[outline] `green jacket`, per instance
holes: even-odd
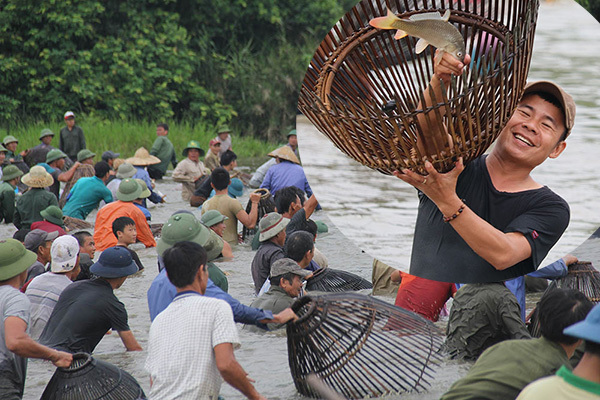
[[[31,188],[17,200],[13,223],[19,230],[23,228],[30,229],[31,223],[38,221],[42,221],[43,217],[39,213],[51,205],[58,206],[58,202],[53,193],[41,188]]]
[[[271,286],[268,291],[264,293],[251,303],[251,307],[272,311],[273,314],[276,314],[291,306],[294,303],[295,299],[290,296],[279,286]],[[268,330],[275,330],[284,326],[284,324],[270,323],[267,326]],[[255,331],[261,331],[257,327]],[[250,330],[254,330],[253,328],[249,326]]]
[[[0,222],[4,219],[4,223],[12,223],[15,210],[15,186],[14,186],[7,182],[3,182],[0,186]]]
[[[64,152],[72,161],[77,161],[77,153],[81,150],[86,148],[86,142],[84,134],[82,128],[76,125],[74,125],[71,131],[65,126],[60,130],[59,139],[59,146],[60,150]]]
[[[213,283],[225,292],[228,292],[228,281],[226,276],[222,270],[210,261],[207,265],[208,267],[209,278],[213,281]]]
[[[171,162],[174,168],[177,164],[177,160],[175,152],[174,147],[170,141],[166,136],[158,136],[155,141],[149,153],[157,157],[162,161],[160,163],[152,166],[152,168],[159,170],[162,174],[166,173],[169,162]]]

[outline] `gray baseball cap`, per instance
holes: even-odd
[[[291,273],[299,276],[305,278],[313,273],[312,272],[301,268],[295,261],[289,258],[283,258],[276,261],[272,264],[271,269],[270,276],[274,277],[282,275],[286,273]]]

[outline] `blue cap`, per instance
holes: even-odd
[[[588,314],[585,320],[579,322],[564,329],[563,332],[566,335],[577,338],[586,340],[597,343],[600,343],[600,304],[597,304]]]
[[[90,267],[90,271],[95,275],[106,278],[117,278],[131,275],[137,272],[138,268],[136,264],[133,260],[129,250],[123,247],[112,247],[103,251],[97,262]]]

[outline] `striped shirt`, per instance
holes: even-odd
[[[63,274],[59,274],[47,272],[34,278],[28,286],[26,290],[26,294],[31,302],[30,315],[30,335],[34,340],[38,340],[63,290],[72,282],[68,277]]]

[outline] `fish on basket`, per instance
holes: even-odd
[[[288,356],[290,369],[296,388],[303,396],[319,397],[306,379],[313,374],[329,388],[347,398],[375,397],[412,391],[424,391],[434,377],[434,368],[440,357],[436,352],[442,342],[443,336],[433,323],[413,313],[373,297],[352,293],[337,293],[318,296],[303,296],[291,306],[300,319],[287,324]]]

